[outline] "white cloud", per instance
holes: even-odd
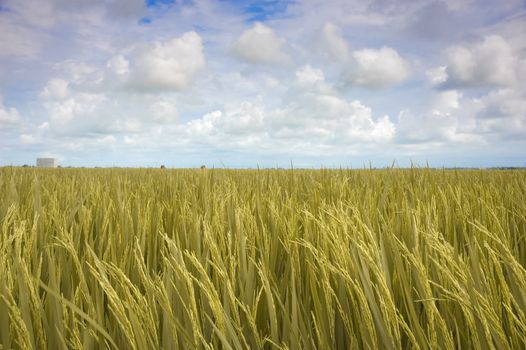
[[[226,105],[223,109],[204,114],[201,118],[190,121],[183,127],[186,143],[207,144],[212,147],[227,148],[241,147],[256,152],[280,152],[284,150],[306,154],[317,154],[329,150],[342,153],[351,153],[365,146],[376,145],[390,142],[395,133],[395,126],[388,117],[374,118],[371,109],[357,100],[349,101],[341,96],[326,84],[322,71],[308,65],[298,69],[296,83],[290,87],[283,100],[283,104],[274,108],[269,108],[262,98],[237,104]]]
[[[429,105],[417,112],[407,109],[400,112],[397,127],[397,141],[401,143],[439,143],[447,145],[452,144],[496,144],[503,141],[520,140],[526,136],[526,90],[505,88],[493,90],[480,97],[469,97],[456,90],[450,90],[437,92]]]
[[[397,143],[404,144],[434,145],[439,145],[450,146],[448,145],[472,141],[482,141],[482,137],[476,133],[473,126],[476,121],[474,112],[471,107],[468,99],[464,98],[462,94],[455,90],[449,90],[447,91],[436,91],[425,106],[418,110],[414,110],[407,108],[399,112],[397,125],[396,136]]]
[[[103,78],[102,70],[97,66],[85,63],[85,62],[70,59],[57,63],[53,65],[53,70],[60,75],[67,79],[70,83],[79,84],[89,85],[98,84],[102,82]]]
[[[69,87],[69,82],[63,79],[53,78],[48,82],[40,94],[40,98],[51,99],[62,99],[66,98],[69,92],[68,85]]]
[[[187,123],[186,130],[188,136],[198,142],[208,139],[212,143],[241,142],[245,137],[249,138],[259,133],[261,129],[264,117],[264,107],[260,100],[253,102],[246,101],[239,104],[225,106],[224,111],[218,110],[204,114],[201,118],[193,120]]]
[[[121,52],[108,59],[103,67],[93,65],[80,61],[70,59],[53,65],[54,71],[64,78],[55,78],[51,79],[41,93],[41,98],[64,98],[70,90],[91,93],[105,93],[118,90],[132,92],[160,93],[164,91],[182,91],[188,88],[205,65],[205,60],[201,36],[194,32],[189,32],[170,40],[153,42],[128,51],[128,58]]]
[[[25,145],[29,145],[37,143],[37,140],[33,135],[29,134],[21,134],[19,140],[20,138],[20,142]]]
[[[348,43],[343,37],[342,30],[331,22],[328,22],[324,24],[322,31],[322,48],[330,54],[334,58],[338,60],[343,61],[347,60],[350,52]]]
[[[433,68],[429,69],[425,72],[428,80],[431,85],[436,86],[437,86],[447,81],[448,77],[446,70],[447,66],[440,66]]]
[[[328,57],[331,63],[328,67],[334,67],[343,66],[343,71],[342,78],[348,83],[358,86],[375,89],[381,88],[385,88],[400,84],[407,79],[410,73],[410,64],[394,49],[390,47],[384,46],[379,49],[367,48],[351,51],[348,43],[344,37],[341,28],[330,22],[326,22],[321,31],[321,46],[322,56]]]
[[[103,136],[102,136],[95,138],[95,142],[101,145],[112,145],[116,143],[116,139],[114,135],[105,135]]]
[[[295,74],[296,76],[296,81],[302,86],[306,86],[308,87],[320,82],[325,82],[324,72],[320,69],[316,69],[309,65],[305,65],[298,69]]]
[[[383,88],[399,84],[405,80],[409,75],[409,63],[402,58],[395,49],[387,47],[383,47],[379,49],[364,49],[352,52],[353,60],[353,64],[347,77],[349,81],[356,85],[372,88]]]
[[[91,138],[109,134],[143,134],[160,125],[167,125],[175,123],[177,115],[176,94],[167,94],[160,96],[153,94],[138,94],[134,92],[114,90],[112,86],[101,86],[101,91],[91,91],[81,84],[70,90],[68,86],[71,82],[59,79],[51,79],[41,92],[40,96],[47,120],[39,126],[34,125],[33,129],[39,134],[54,138],[63,138],[72,137]]]
[[[171,100],[167,99],[162,99],[157,101],[150,105],[149,110],[152,120],[162,122],[169,122],[174,121],[177,115],[177,110],[175,102]]]
[[[492,136],[501,139],[524,139],[526,136],[526,91],[522,88],[515,89],[507,88],[490,91],[487,95],[473,101],[476,103],[477,123],[476,129],[481,132],[488,133]]]
[[[129,72],[129,61],[122,55],[118,55],[113,57],[107,62],[106,66],[109,71],[110,72],[115,75],[120,76],[127,75]]]
[[[20,119],[20,117],[19,113],[17,109],[12,107],[8,107],[4,106],[2,99],[0,97],[0,129],[4,129],[9,128],[19,123]]]
[[[158,41],[144,48],[135,54],[132,72],[131,84],[141,89],[152,90],[182,90],[188,87],[197,73],[205,67],[205,59],[203,51],[203,46],[201,37],[195,32],[186,32],[181,36],[164,42]]]
[[[290,57],[285,53],[283,52],[283,48],[286,43],[285,39],[277,36],[271,28],[261,23],[257,23],[252,27],[244,31],[232,47],[232,51],[242,60],[252,63],[275,64],[285,64],[291,61]]]
[[[336,97],[320,96],[313,99],[307,107],[304,100],[291,102],[282,108],[268,110],[259,102],[244,102],[237,106],[230,106],[225,109],[211,112],[198,119],[188,122],[185,127],[186,142],[201,144],[222,148],[248,147],[248,151],[278,153],[286,150],[307,154],[318,154],[324,150],[331,149],[336,152],[344,153],[366,145],[375,145],[389,142],[395,134],[395,127],[387,115],[376,120],[372,116],[371,110],[358,101],[347,101]],[[345,144],[349,149],[342,148]]]
[[[50,100],[43,103],[49,114],[50,121],[58,127],[73,126],[77,123],[80,126],[81,119],[88,120],[95,120],[98,116],[93,115],[101,102],[105,99],[104,96],[100,95],[84,93],[80,93],[70,96],[62,100]]]
[[[481,137],[470,130],[463,131],[462,123],[457,114],[445,113],[439,110],[433,110],[429,112],[421,114],[416,114],[412,111],[407,109],[400,112],[398,118],[396,139],[398,143],[419,144],[436,144],[449,145],[452,143],[460,143],[482,141]]]
[[[446,113],[452,110],[458,109],[460,106],[460,100],[463,95],[459,92],[455,90],[450,90],[446,91],[439,92],[434,101],[433,106],[432,106],[434,110],[438,110],[442,112],[442,113]]]
[[[519,62],[510,45],[501,36],[495,35],[485,36],[482,42],[469,46],[457,46],[449,48],[447,52],[448,58],[448,62],[446,70],[447,75],[447,79],[444,84],[447,86],[479,86],[483,85],[496,86],[509,86],[515,84],[517,78]]]

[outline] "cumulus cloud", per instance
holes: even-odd
[[[18,111],[16,108],[4,106],[1,96],[0,97],[0,129],[6,129],[18,124],[20,120],[20,116]]]
[[[63,77],[50,79],[40,92],[39,96],[47,119],[45,128],[34,128],[39,137],[58,138],[64,139],[72,136],[88,139],[98,138],[102,135],[143,134],[160,125],[175,123],[177,114],[177,100],[174,94],[189,87],[198,71],[204,67],[205,62],[201,38],[194,32],[188,32],[178,37],[165,41],[160,41],[134,49],[129,50],[126,56],[122,53],[110,57],[104,66],[95,67],[80,61],[68,60],[54,65],[53,69]]]
[[[433,86],[437,86],[447,81],[448,77],[448,75],[446,71],[447,66],[438,66],[440,67],[436,67],[426,70],[426,72],[425,72],[428,82]]]
[[[416,112],[408,109],[401,110],[396,127],[396,142],[416,144],[420,143],[463,144],[493,144],[498,142],[523,139],[526,134],[526,90],[520,89],[503,88],[489,91],[486,95],[478,97],[465,96],[457,90],[439,91],[425,109]]]
[[[211,112],[187,123],[183,128],[187,142],[205,143],[217,147],[255,147],[261,151],[274,152],[285,149],[306,154],[311,153],[316,154],[328,150],[344,153],[352,152],[366,145],[375,145],[390,142],[395,133],[395,126],[388,117],[374,118],[371,109],[357,100],[347,100],[327,85],[322,70],[306,65],[296,70],[296,80],[286,94],[282,105],[271,109],[265,104],[262,98],[237,104],[226,105],[224,109]]]
[[[110,92],[116,90],[123,90],[150,93],[160,93],[172,91],[183,91],[191,85],[200,71],[205,67],[205,60],[201,36],[194,32],[187,32],[179,37],[164,41],[157,41],[129,51],[127,55],[120,53],[108,58],[104,67],[90,65],[82,61],[68,60],[53,65],[53,70],[63,77],[51,79],[41,92],[41,98],[64,98],[68,91],[73,89],[82,92]]]
[[[237,106],[230,106],[224,110],[217,110],[206,114],[201,118],[188,122],[184,128],[188,143],[205,143],[213,147],[225,148],[250,146],[252,151],[280,152],[285,149],[306,154],[318,154],[324,150],[331,149],[336,152],[343,153],[362,146],[389,142],[394,135],[395,127],[388,116],[376,119],[372,115],[371,109],[367,107],[357,100],[351,101],[329,96],[319,96],[306,106],[304,101],[297,101],[291,102],[283,107],[269,110],[259,103],[246,101]],[[341,148],[349,145],[349,149]]]
[[[446,113],[452,110],[458,109],[460,106],[460,101],[464,95],[462,93],[456,90],[447,90],[449,91],[444,91],[437,94],[433,101],[432,106],[433,110],[437,110],[442,113]]]
[[[205,67],[205,59],[201,37],[195,32],[186,32],[182,36],[166,41],[157,41],[137,52],[134,58],[132,71],[131,84],[138,88],[148,90],[182,90],[188,87],[197,73]],[[114,67],[121,71],[125,70],[124,66],[126,65],[121,58],[119,62],[112,62]]]
[[[430,111],[413,114],[407,111],[402,114],[398,125],[399,136],[406,134],[405,139],[422,140],[440,140],[444,142],[467,141],[479,140],[489,143],[523,139],[526,134],[526,90],[519,85],[526,73],[523,69],[524,60],[517,49],[500,35],[487,35],[480,41],[467,45],[450,47],[447,51],[447,64],[428,70],[426,74],[431,85],[445,90],[437,93],[437,97],[429,107]],[[484,93],[466,97],[458,90],[471,88],[483,89]]]
[[[102,70],[97,66],[81,61],[70,59],[56,63],[52,67],[55,74],[60,75],[62,80],[67,80],[70,86],[74,85],[93,86],[101,83],[104,77]]]
[[[330,22],[324,24],[322,31],[321,40],[322,51],[323,50],[328,53],[331,57],[341,61],[345,61],[348,59],[350,51],[349,46],[346,40],[344,39],[342,29]]]
[[[337,62],[339,66],[343,66],[343,72],[342,76],[346,83],[358,86],[374,89],[391,87],[399,84],[408,78],[410,71],[410,64],[394,49],[390,47],[384,46],[379,49],[371,48],[365,48],[352,51],[349,44],[344,37],[342,29],[331,22],[327,22],[322,26],[320,45],[322,56],[328,57],[332,62]]]
[[[313,68],[311,65],[306,65],[299,68],[295,73],[296,77],[296,81],[299,85],[309,87],[317,83],[324,82],[325,80],[324,74],[322,70]]]
[[[235,105],[230,105],[226,106],[224,111],[218,110],[204,114],[201,118],[188,122],[186,131],[191,138],[196,137],[197,141],[201,136],[207,138],[211,141],[224,142],[228,142],[229,137],[235,138],[242,139],[246,137],[252,137],[259,133],[261,129],[264,117],[264,108],[260,100],[253,102],[246,101]]]
[[[68,86],[69,86],[69,82],[65,80],[57,78],[53,78],[45,86],[40,94],[40,97],[46,99],[63,99],[67,96],[69,91]]]
[[[111,88],[90,91],[83,84],[75,85],[74,89],[70,88],[71,81],[60,79],[51,79],[43,88],[40,93],[40,100],[45,111],[47,119],[41,126],[33,128],[37,134],[54,138],[76,137],[91,138],[112,134],[128,134],[145,133],[159,125],[168,125],[176,122],[177,112],[177,99],[174,93],[156,94],[138,94],[134,92],[115,90]]]
[[[485,37],[481,42],[468,46],[457,46],[449,48],[447,52],[448,62],[445,71],[447,77],[442,86],[451,87],[490,86],[509,86],[516,83],[520,62],[512,48],[505,39],[497,35],[491,35]]]
[[[491,91],[486,95],[473,101],[476,107],[477,119],[476,129],[480,132],[499,139],[524,139],[526,132],[526,90],[523,88],[514,89],[508,88],[504,88]]]
[[[458,119],[455,115],[441,113],[437,110],[421,114],[416,114],[408,108],[400,112],[398,116],[397,131],[397,142],[401,144],[443,144],[462,141],[462,136],[457,132],[458,124]]]
[[[37,140],[34,135],[28,134],[21,134],[19,138],[20,139],[20,143],[26,145],[36,144],[37,142]]]
[[[352,52],[353,61],[352,62],[353,66],[347,76],[348,80],[355,85],[373,88],[383,88],[399,84],[405,80],[409,75],[409,63],[400,56],[396,50],[388,47],[383,47],[379,49],[363,49]]]
[[[389,142],[394,135],[395,127],[388,116],[373,119],[372,110],[356,99],[349,101],[339,96],[322,94],[311,94],[307,93],[276,112],[272,125],[277,137],[289,139],[301,139],[305,137],[318,146],[331,146],[336,148],[343,145],[375,144]],[[296,130],[304,130],[300,135]]]
[[[94,94],[82,93],[78,93],[73,96],[64,96],[65,98],[56,100],[56,96],[48,96],[53,99],[43,103],[49,114],[50,121],[60,127],[64,127],[67,124],[73,126],[77,123],[81,124],[82,119],[89,120],[93,120],[92,116],[101,102],[104,100],[104,96]],[[46,87],[44,91],[45,92],[47,87]]]
[[[126,75],[129,73],[129,61],[122,55],[118,55],[113,57],[107,62],[106,66],[108,70],[108,71],[117,76],[121,76]]]
[[[273,29],[261,23],[256,23],[254,26],[244,31],[238,39],[232,46],[232,51],[238,58],[251,63],[276,64],[285,64],[291,61],[290,57],[283,51],[286,41],[285,39],[278,36]]]
[[[437,92],[423,111],[416,112],[409,109],[405,109],[400,112],[398,116],[396,139],[400,144],[440,144],[447,145],[471,142],[483,142],[483,137],[477,131],[474,125],[476,120],[470,105],[469,101],[463,100],[463,94],[455,90]]]
[[[160,122],[170,122],[174,121],[177,115],[177,108],[175,102],[172,100],[165,98],[166,99],[161,99],[155,102],[150,105],[149,110],[152,120]]]

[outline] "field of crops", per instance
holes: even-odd
[[[262,349],[346,349],[350,348],[385,349],[526,349],[526,171],[405,169],[373,170],[292,170],[40,169],[2,168],[0,172],[0,348],[69,349]]]

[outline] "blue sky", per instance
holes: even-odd
[[[525,1],[426,0],[416,1],[360,0],[248,1],[174,0],[46,0],[0,0],[0,165],[32,164],[38,156],[54,156],[65,166],[166,166],[181,167],[205,165],[220,167],[290,166],[315,167],[362,166],[370,162],[375,166],[429,162],[433,166],[526,166],[526,13]]]

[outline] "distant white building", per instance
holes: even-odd
[[[37,167],[45,167],[56,168],[58,165],[58,160],[54,158],[37,158],[36,163]]]

